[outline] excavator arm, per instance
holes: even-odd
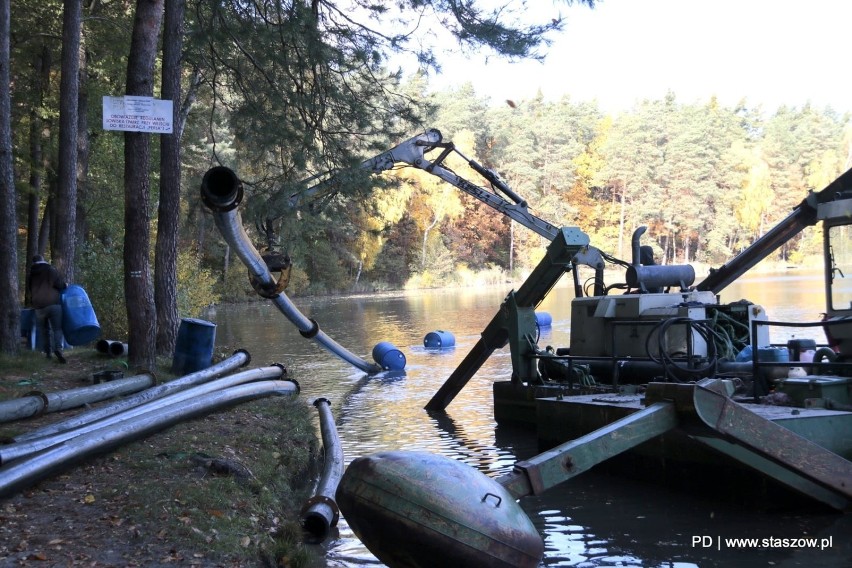
[[[819,192],[812,192],[783,220],[742,252],[720,268],[711,270],[709,275],[696,287],[700,291],[710,291],[717,294],[759,262],[764,259],[807,227],[815,225],[818,221],[817,210],[819,205],[834,200],[838,195],[852,191],[852,168]]]
[[[528,203],[514,192],[495,172],[464,156],[452,142],[444,142],[441,132],[436,129],[429,129],[372,158],[362,161],[360,168],[375,174],[390,170],[402,164],[420,169],[434,175],[540,235],[552,241],[559,232],[558,228],[528,211]],[[306,189],[292,194],[286,200],[286,206],[290,209],[299,209],[335,191],[335,175],[329,177]],[[459,176],[444,164],[446,159],[450,154],[457,154],[473,169],[492,185],[493,191],[475,184]],[[440,149],[439,155],[431,160],[425,154]]]

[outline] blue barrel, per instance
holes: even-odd
[[[535,315],[536,320],[536,324],[540,327],[547,327],[551,326],[552,322],[552,317],[550,313],[544,312],[536,312]]]
[[[25,308],[21,310],[20,319],[20,333],[22,338],[29,338],[31,334],[32,329],[35,324],[35,310],[31,308]]]
[[[388,342],[380,342],[373,347],[372,355],[377,364],[386,370],[404,370],[406,363],[406,356],[392,344]]]
[[[441,330],[437,330],[427,334],[424,338],[424,347],[428,349],[439,349],[451,347],[455,345],[455,340],[454,335],[450,332]]]
[[[789,352],[786,348],[768,347],[760,347],[758,350],[758,360],[762,362],[772,363],[789,362]]]
[[[91,303],[85,291],[81,286],[72,284],[67,287],[61,294],[62,314],[62,329],[65,341],[70,345],[83,345],[93,341],[99,337],[101,329]]]
[[[183,318],[179,327],[171,372],[177,375],[184,375],[211,367],[215,336],[216,325],[211,322],[199,319]]]

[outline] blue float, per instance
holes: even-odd
[[[216,325],[209,321],[190,318],[183,318],[179,327],[176,343],[171,372],[177,375],[184,375],[211,367],[215,336]]]
[[[406,365],[406,356],[390,342],[380,342],[373,347],[372,356],[376,363],[386,370],[403,370]]]
[[[552,316],[547,312],[536,312],[535,314],[536,320],[536,324],[540,327],[547,327],[551,326],[552,322]]]
[[[71,284],[61,293],[62,315],[62,329],[65,341],[70,345],[82,345],[92,342],[100,336],[101,329],[92,305],[84,289],[79,285]]]
[[[424,338],[424,347],[428,349],[440,349],[452,347],[455,345],[455,336],[450,332],[442,330],[435,330],[437,331],[429,332]]]

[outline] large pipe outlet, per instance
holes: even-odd
[[[344,456],[330,407],[330,402],[324,398],[318,398],[313,405],[318,409],[324,452],[324,467],[315,494],[303,507],[302,518],[303,526],[319,543],[326,539],[331,527],[336,526],[339,516],[339,511],[334,496],[344,471]]]

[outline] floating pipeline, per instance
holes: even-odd
[[[280,282],[274,279],[265,261],[252,244],[242,225],[242,220],[238,208],[243,196],[242,184],[233,170],[221,165],[208,170],[203,177],[201,187],[201,198],[205,205],[212,211],[216,225],[225,240],[246,266],[255,289],[259,294],[271,300],[276,306],[297,328],[302,336],[315,341],[336,356],[368,374],[374,374],[383,371],[379,365],[366,361],[350,352],[321,331],[318,323],[302,314],[280,287]]]

